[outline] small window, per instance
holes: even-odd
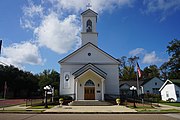
[[[153,94],[159,94],[159,88],[152,88],[153,92]]]
[[[88,56],[91,56],[91,53],[88,53]]]
[[[166,97],[169,97],[169,93],[170,92],[166,91]]]
[[[179,96],[179,91],[176,91],[176,95],[178,99]]]
[[[92,80],[88,80],[85,84],[85,86],[95,86],[94,82]]]
[[[149,93],[149,90],[147,90],[147,93]]]
[[[86,32],[92,32],[92,21],[89,19],[86,24]]]
[[[157,82],[155,82],[155,85],[157,85]]]
[[[100,89],[99,91],[98,89],[97,93],[101,93]]]

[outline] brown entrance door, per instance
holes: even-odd
[[[95,87],[85,87],[84,90],[84,99],[87,100],[95,100]]]

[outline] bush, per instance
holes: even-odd
[[[74,99],[70,96],[66,95],[62,95],[54,97],[54,101],[59,102],[59,99],[62,98],[64,99],[62,100],[72,100]]]
[[[175,102],[175,99],[174,98],[170,98],[166,101],[169,102]]]
[[[144,94],[144,99],[152,102],[159,102],[161,100],[161,96],[157,94]]]

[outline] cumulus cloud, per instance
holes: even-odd
[[[150,53],[146,53],[144,56],[142,63],[149,64],[154,64],[162,61],[162,59],[161,59],[156,55],[155,51],[154,51]]]
[[[167,16],[168,16],[174,12],[175,12],[180,9],[180,0],[144,0],[143,3],[144,7],[145,5],[146,7],[145,13],[150,13],[159,12],[159,11],[161,12],[161,16],[160,21],[161,21],[165,20]]]
[[[141,54],[144,52],[144,48],[137,48],[129,52],[129,55],[134,56]]]
[[[85,10],[86,8],[86,4],[87,6],[88,2],[90,2],[92,6],[92,9],[96,11],[97,12],[103,12],[104,10],[108,10],[112,11],[114,8],[119,7],[126,5],[128,6],[132,6],[132,3],[136,0],[90,0],[92,1],[84,0],[67,0],[69,1],[65,0],[49,0],[52,4],[56,6],[57,8],[71,11],[71,12],[73,11],[78,12],[82,10]]]
[[[4,47],[2,53],[2,57],[0,57],[0,61],[1,61],[7,64],[11,64],[18,67],[24,67],[21,65],[25,64],[38,65],[42,65],[44,61],[43,60],[40,55],[38,48],[38,46],[37,45],[30,42],[23,42],[21,43],[15,43],[11,45],[8,47]]]
[[[89,1],[81,0],[50,0],[44,1],[46,0],[42,0],[40,4],[38,5],[37,5],[30,0],[29,0],[27,5],[23,7],[23,11],[24,15],[21,17],[20,22],[22,27],[33,31],[35,39],[40,45],[40,46],[44,46],[53,51],[57,53],[62,54],[66,53],[71,50],[76,49],[80,46],[81,43],[80,38],[80,17],[79,13],[86,9],[86,6]],[[120,7],[124,5],[128,5],[130,6],[133,0],[94,0],[90,1],[92,5],[92,9],[98,12],[102,12],[105,10],[112,10],[117,7]],[[46,7],[48,4],[48,10]]]
[[[112,11],[113,10],[116,8],[121,7],[126,5],[127,6],[131,7],[134,1],[135,0],[94,0],[90,1],[92,2],[92,8],[98,12],[100,12],[100,13],[106,10]]]
[[[42,5],[40,4],[41,5],[36,5],[32,2],[34,1],[28,0],[28,5],[24,6],[22,9],[24,15],[22,16],[20,20],[20,24],[22,28],[34,30],[38,25],[40,21],[38,20],[41,20],[43,16],[44,11],[43,13],[43,11],[44,9]]]
[[[142,58],[142,63],[147,64],[154,64],[160,62],[164,61],[163,60],[157,56],[156,52],[155,51],[149,52],[148,52],[143,48],[137,48],[129,52],[129,55],[133,56],[137,56],[141,58]]]
[[[47,16],[46,16],[42,22],[42,23],[35,31],[35,33],[37,37],[37,39],[40,44],[41,45],[45,46],[53,51],[58,52],[56,53],[62,54],[67,52],[75,47],[80,40],[80,38],[78,35],[80,31],[80,29],[77,22],[78,22],[75,15],[70,15],[66,18],[62,20],[58,19],[58,17],[56,13],[52,13]]]

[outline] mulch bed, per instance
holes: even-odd
[[[6,100],[0,100],[0,107],[7,106],[16,105],[25,103],[25,99],[8,99]]]

